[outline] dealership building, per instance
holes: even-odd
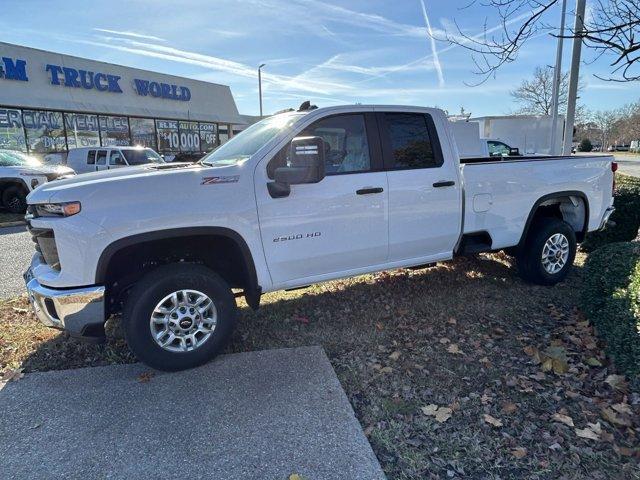
[[[150,147],[163,154],[204,153],[216,147],[246,125],[248,117],[239,115],[231,90],[227,86],[132,68],[0,42],[0,149],[11,149],[41,156],[54,153],[64,153],[73,148],[121,145],[141,145]]]

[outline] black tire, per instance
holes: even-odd
[[[556,218],[541,218],[533,223],[530,228],[524,246],[518,254],[517,259],[517,264],[520,275],[524,280],[541,285],[553,285],[564,280],[572,268],[575,257],[577,245],[575,233],[569,224]],[[542,257],[543,251],[546,241],[556,234],[562,234],[568,241],[568,257],[562,268],[555,273],[551,273],[544,268]]]
[[[131,350],[140,361],[158,370],[173,371],[188,369],[201,365],[215,357],[228,341],[234,328],[237,314],[237,309],[234,297],[228,284],[215,272],[203,266],[191,264],[172,264],[159,267],[142,278],[131,291],[125,303],[123,311],[123,325],[125,338]],[[154,340],[150,327],[151,316],[156,306],[164,298],[172,293],[183,289],[196,290],[203,293],[213,301],[217,314],[217,324],[210,337],[194,350],[185,352],[172,352],[163,348]]]
[[[26,199],[27,193],[24,187],[13,185],[5,189],[2,195],[2,204],[10,213],[21,214],[26,213],[27,205]]]

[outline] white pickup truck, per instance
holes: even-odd
[[[588,232],[603,228],[613,210],[612,191],[616,166],[611,157],[485,158],[462,164],[444,113],[434,108],[354,105],[284,113],[261,120],[195,164],[163,164],[92,173],[44,185],[29,195],[28,227],[38,247],[25,278],[29,295],[38,317],[47,325],[68,330],[73,336],[103,338],[105,319],[121,313],[127,343],[140,360],[157,369],[178,370],[204,363],[219,352],[232,331],[236,314],[235,296],[243,295],[251,308],[258,308],[262,293],[389,269],[418,266],[448,260],[457,255],[506,249],[516,257],[521,276],[532,282],[549,286],[565,278],[573,262],[577,244]]]
[[[43,164],[35,158],[18,151],[0,149],[0,206],[11,213],[24,214],[27,207],[26,198],[29,193],[38,186],[50,181],[75,175],[73,170],[64,166]]]

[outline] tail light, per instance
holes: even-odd
[[[612,178],[613,176],[612,183],[612,196],[615,192],[616,182],[615,176],[616,178],[615,172],[617,171],[618,167],[618,166],[617,162],[611,162],[611,170],[613,173]]]

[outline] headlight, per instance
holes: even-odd
[[[63,203],[59,203],[41,204],[35,205],[38,216],[62,216],[66,217],[74,215],[81,211],[81,202],[65,202]]]

